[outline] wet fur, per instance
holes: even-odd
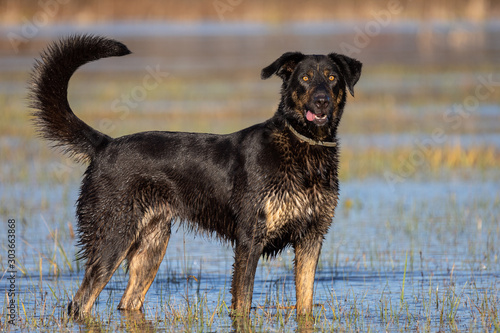
[[[145,132],[112,138],[88,126],[73,113],[67,101],[68,81],[76,69],[87,62],[106,57],[127,55],[130,51],[122,43],[102,37],[84,35],[69,37],[49,46],[35,65],[30,84],[30,96],[36,128],[41,135],[77,159],[89,163],[83,178],[77,206],[80,257],[87,260],[85,274],[81,285],[68,308],[69,315],[78,316],[89,314],[95,300],[123,260],[127,260],[130,279],[118,308],[139,311],[166,251],[173,219],[187,223],[191,229],[212,234],[232,244],[235,252],[232,286],[232,314],[247,316],[250,310],[256,266],[261,256],[274,256],[288,246],[294,247],[297,300],[297,314],[311,314],[314,277],[323,239],[331,224],[338,198],[338,147],[325,147],[304,142],[290,131],[289,126],[310,139],[337,142],[337,128],[345,105],[347,89],[352,93],[361,71],[361,62],[333,53],[326,56],[286,53],[261,71],[263,80],[275,74],[282,78],[281,100],[275,115],[267,121],[228,135],[170,132]],[[305,118],[306,109],[327,119],[327,124],[320,126]],[[318,108],[320,98],[328,99],[328,108]],[[324,75],[335,75],[335,82]],[[312,76],[306,83],[304,75]]]

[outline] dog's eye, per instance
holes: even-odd
[[[334,81],[335,79],[336,78],[332,75],[331,75],[328,77],[329,81]]]
[[[308,81],[309,79],[309,77],[307,76],[303,76],[302,79],[304,81]]]

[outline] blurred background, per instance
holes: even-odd
[[[281,81],[276,77],[261,81],[259,71],[288,50],[306,53],[342,53],[363,61],[364,67],[354,95],[349,97],[340,127],[341,157],[340,161],[341,199],[332,231],[326,238],[318,281],[318,302],[337,302],[327,299],[333,283],[339,298],[351,303],[352,295],[360,295],[368,309],[359,318],[372,322],[370,315],[391,290],[399,293],[406,256],[418,282],[442,284],[435,294],[440,299],[455,294],[448,275],[469,285],[470,274],[475,275],[473,286],[494,296],[485,299],[497,309],[499,259],[500,161],[500,1],[492,0],[263,1],[237,0],[180,1],[56,0],[0,0],[0,217],[19,219],[20,259],[24,270],[50,295],[48,303],[60,312],[82,278],[81,264],[73,260],[76,251],[74,205],[84,167],[74,163],[37,138],[31,125],[26,90],[33,61],[50,42],[75,33],[101,34],[121,41],[134,53],[125,57],[100,60],[82,67],[70,81],[69,98],[73,111],[90,125],[113,137],[140,131],[157,130],[228,133],[268,119],[277,109]],[[186,274],[208,277],[200,284],[209,302],[217,302],[220,289],[227,284],[231,269],[231,249],[215,252],[213,243],[180,235],[173,237],[166,260],[147,298],[153,309],[166,290],[176,284],[182,292]],[[286,277],[291,284],[292,256],[286,253],[275,264],[259,269],[255,300],[266,298],[269,280]],[[488,318],[488,313],[469,309],[466,296],[458,302],[460,319],[465,327],[486,327],[471,318]],[[23,297],[28,311],[41,302],[31,278],[20,282],[27,292]],[[439,314],[422,315],[418,302],[407,309],[417,324],[438,318]],[[106,298],[117,304],[120,296],[126,279],[122,273]],[[343,310],[357,308],[350,303],[327,316],[334,321]],[[380,323],[381,330],[398,323],[398,319]],[[184,298],[172,293],[171,298],[184,305]],[[99,306],[103,309],[107,304],[104,295]],[[466,295],[477,293],[464,287]]]
[[[192,1],[164,1],[144,0],[139,2],[59,0],[24,1],[2,0],[0,4],[0,53],[2,120],[0,128],[4,141],[11,142],[13,137],[32,140],[33,134],[25,104],[26,84],[33,59],[50,41],[75,33],[100,34],[122,40],[134,53],[122,59],[108,59],[83,67],[71,82],[71,105],[83,119],[113,136],[150,129],[226,132],[233,131],[270,117],[278,102],[280,82],[277,78],[265,81],[259,79],[260,70],[286,51],[301,51],[305,53],[343,53],[364,62],[363,74],[356,88],[356,98],[350,98],[341,128],[343,145],[346,153],[342,177],[380,175],[387,171],[405,178],[414,176],[417,170],[439,172],[443,165],[462,167],[465,160],[487,166],[495,161],[488,159],[479,161],[484,154],[495,159],[500,141],[498,134],[500,42],[500,2],[489,0],[456,0],[416,1],[406,0],[337,2],[333,1],[256,1],[234,0]],[[142,81],[151,71],[156,72],[157,84],[147,90]],[[434,149],[421,150],[416,140]],[[478,151],[470,158],[467,154],[472,146]],[[405,163],[412,172],[404,174]],[[434,131],[444,134],[433,138]]]
[[[137,21],[162,20],[190,21],[209,20],[221,20],[221,13],[227,21],[251,21],[279,23],[289,21],[305,21],[354,20],[371,19],[374,11],[378,11],[384,8],[395,7],[405,7],[398,20],[470,20],[476,22],[494,19],[499,13],[500,8],[497,1],[489,0],[440,0],[432,1],[424,0],[420,1],[390,0],[355,0],[337,4],[333,1],[319,0],[312,1],[280,0],[271,1],[257,0],[253,1],[237,0],[223,0],[201,1],[192,0],[180,1],[171,1],[144,0],[139,3],[125,3],[115,0],[100,1],[96,0],[56,0],[52,1],[2,0],[2,23],[17,23],[26,15],[35,15],[39,7],[55,7],[54,2],[65,7],[58,10],[56,21],[68,20],[74,23],[84,23],[132,20]]]

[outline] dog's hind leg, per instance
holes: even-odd
[[[94,303],[100,293],[109,281],[114,273],[126,256],[132,244],[132,239],[128,242],[122,238],[118,239],[121,235],[115,234],[108,231],[106,237],[102,239],[95,245],[95,249],[92,254],[88,256],[84,278],[77,292],[68,306],[68,314],[73,317],[81,317],[89,314]]]
[[[157,215],[146,214],[144,218],[144,228],[139,235],[137,240],[132,247],[127,255],[129,274],[129,281],[123,296],[118,306],[118,309],[125,310],[140,310],[144,302],[145,296],[155,277],[166,251],[171,232],[171,218],[165,214]]]

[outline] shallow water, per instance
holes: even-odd
[[[2,157],[0,191],[0,214],[2,221],[16,218],[18,310],[22,318],[38,318],[49,327],[62,318],[68,301],[76,291],[83,276],[83,263],[74,260],[77,249],[74,236],[74,203],[78,195],[78,179],[84,168],[69,164],[58,154],[47,152],[46,144],[26,133],[27,117],[16,114],[26,112],[24,101],[26,82],[33,59],[50,38],[73,32],[83,31],[114,36],[127,43],[135,54],[122,59],[106,60],[85,66],[71,82],[70,99],[76,113],[97,126],[101,109],[116,125],[112,136],[155,128],[171,130],[229,132],[268,118],[277,106],[279,79],[260,81],[259,70],[285,51],[302,50],[308,53],[338,51],[342,42],[353,42],[352,26],[363,27],[364,22],[345,22],[341,24],[303,25],[294,23],[272,26],[257,24],[227,26],[219,24],[193,25],[153,23],[149,25],[117,24],[88,27],[56,26],[43,31],[17,55],[7,48],[2,50],[0,87],[1,101],[11,123],[1,135]],[[385,330],[390,331],[455,328],[476,331],[491,329],[495,319],[488,316],[484,304],[496,305],[500,297],[499,227],[500,205],[499,169],[485,174],[473,170],[465,174],[443,171],[443,177],[431,177],[417,168],[415,175],[395,184],[378,175],[358,180],[352,178],[341,183],[341,198],[332,227],[326,237],[316,278],[315,294],[317,329]],[[443,129],[446,134],[445,142],[432,142],[433,146],[491,146],[500,149],[500,108],[496,93],[484,100],[457,126],[444,118],[446,111],[473,95],[480,76],[494,75],[494,80],[499,81],[500,30],[497,22],[490,22],[482,27],[434,22],[430,25],[432,50],[422,46],[422,26],[415,22],[395,23],[378,35],[356,56],[365,63],[364,75],[356,87],[356,98],[350,98],[341,127],[342,148],[351,150],[377,148],[390,150],[399,147],[415,147],[417,142],[428,142],[434,129]],[[217,331],[230,330],[230,321],[223,304],[230,305],[230,282],[233,254],[229,245],[187,232],[179,224],[170,240],[167,253],[145,302],[146,327],[170,330],[176,325],[191,330]],[[293,281],[293,250],[287,249],[277,259],[261,262],[256,275],[253,317],[261,321],[261,330],[280,330],[280,323],[266,319],[267,312],[280,313],[274,306],[293,305],[295,301]],[[117,330],[138,318],[115,311],[128,279],[121,267],[99,298],[95,308],[96,318]],[[109,111],[111,102],[140,85],[148,66],[158,66],[171,75],[125,116]],[[214,318],[213,323],[172,323],[172,312],[193,308],[193,304],[198,304]],[[442,43],[461,31],[462,44]],[[2,241],[1,266],[6,273],[6,247]],[[284,330],[294,330],[297,324],[290,318]],[[0,290],[8,286],[5,274],[0,280]],[[71,323],[69,329],[80,330],[83,326]],[[4,33],[17,27],[2,27]]]
[[[481,328],[481,323],[473,321],[471,316],[478,311],[469,304],[477,297],[476,293],[486,291],[498,299],[500,284],[499,251],[497,245],[499,238],[498,217],[500,213],[500,190],[497,183],[485,183],[473,181],[439,182],[406,182],[393,189],[380,179],[361,182],[348,182],[341,184],[342,196],[332,228],[326,237],[316,278],[315,302],[327,308],[321,316],[333,322],[335,316],[328,306],[336,307],[336,318],[349,311],[354,306],[358,306],[364,319],[359,323],[376,329],[386,325],[380,314],[381,302],[388,302],[395,307],[399,306],[406,261],[405,300],[410,316],[410,326],[430,320],[434,330],[439,326],[438,315],[421,308],[427,296],[428,302],[448,297],[451,289],[461,299],[454,318],[464,328]],[[24,308],[35,310],[38,316],[47,316],[43,308],[64,312],[67,301],[77,289],[83,273],[72,259],[75,255],[74,239],[69,236],[67,222],[71,221],[77,184],[68,184],[70,194],[63,186],[51,187],[48,200],[51,204],[44,209],[37,207],[38,198],[46,196],[49,189],[43,187],[21,193],[10,187],[0,189],[12,193],[13,204],[22,200],[27,206],[26,221],[21,221],[16,232],[19,240],[17,255],[25,275],[19,270],[17,283]],[[222,300],[230,304],[229,290],[232,259],[232,252],[228,245],[186,232],[180,226],[172,236],[167,252],[156,279],[146,297],[145,309],[146,317],[156,323],[159,313],[170,306],[184,308],[188,298],[192,303],[202,298],[208,307],[215,308]],[[260,263],[255,282],[254,305],[272,307],[278,298],[281,303],[294,304],[293,269],[291,249],[286,251],[278,258]],[[112,321],[119,321],[122,315],[115,311],[127,281],[126,273],[120,268],[96,302],[95,311],[105,318],[110,314]],[[394,329],[405,327],[406,312],[401,315],[400,322],[388,325]],[[223,317],[214,324],[225,326],[227,320]],[[58,244],[52,239],[56,232]]]

